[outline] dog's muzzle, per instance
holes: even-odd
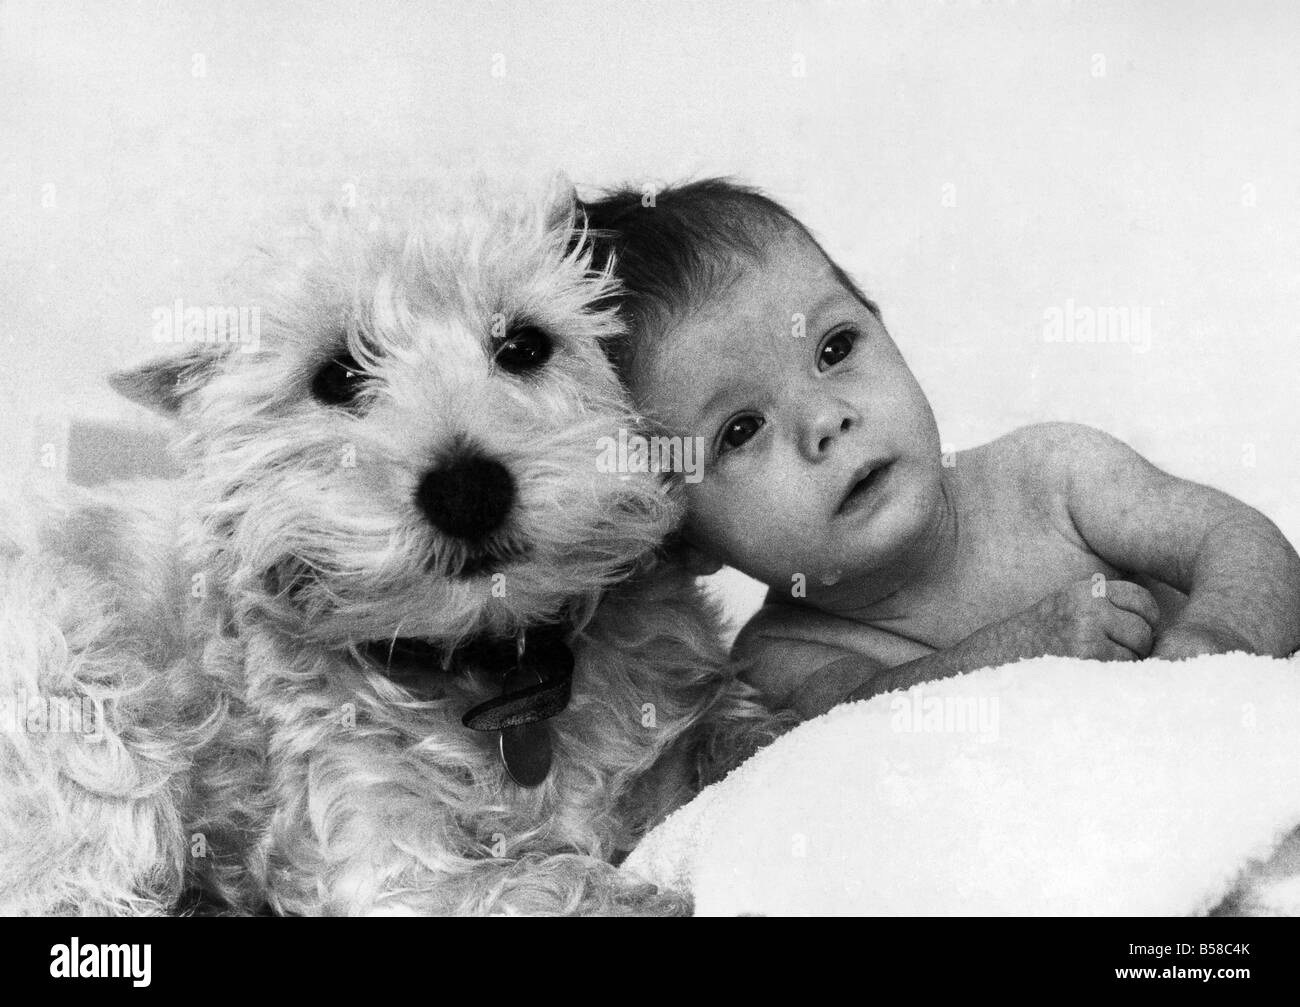
[[[498,461],[480,453],[461,453],[441,463],[425,473],[416,491],[416,503],[429,522],[445,535],[471,543],[480,542],[504,524],[513,507],[516,495],[515,481],[509,470]]]

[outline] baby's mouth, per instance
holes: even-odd
[[[850,487],[836,511],[837,516],[849,513],[857,509],[871,494],[873,489],[885,475],[892,464],[891,460],[871,464],[865,471],[860,471],[857,477]]]

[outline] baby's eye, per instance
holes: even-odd
[[[761,417],[749,415],[738,417],[727,422],[723,428],[719,441],[718,453],[722,454],[740,447],[754,436],[763,425],[764,421]]]
[[[825,370],[838,364],[850,354],[854,346],[857,334],[852,330],[843,330],[832,335],[824,342],[819,351],[818,360],[819,369]]]

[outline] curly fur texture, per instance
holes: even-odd
[[[540,198],[482,195],[453,203],[420,196],[327,217],[267,267],[259,351],[202,344],[115,378],[119,391],[178,417],[187,477],[173,484],[139,483],[8,508],[0,529],[0,696],[89,697],[100,733],[13,730],[0,734],[0,913],[173,913],[195,896],[230,911],[304,914],[687,913],[688,902],[623,875],[613,866],[638,837],[715,775],[782,729],[727,669],[717,617],[688,575],[655,557],[678,517],[671,484],[656,474],[600,472],[596,439],[640,426],[601,345],[621,333],[608,304],[614,281],[593,269],[571,190],[559,185]],[[552,721],[555,761],[543,785],[519,788],[502,769],[494,736],[462,727],[461,714],[500,688],[487,671],[432,668],[415,683],[385,674],[361,649],[369,642],[415,637],[449,650],[481,634],[504,638],[556,620],[569,627],[576,661],[571,704]],[[419,480],[466,444],[506,466],[517,490],[507,521],[479,551],[437,531],[415,504]],[[497,339],[523,324],[546,332],[554,352],[537,374],[512,374],[494,364]],[[349,409],[314,400],[311,379],[329,359],[347,351],[359,366],[363,390]]]

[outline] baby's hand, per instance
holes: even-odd
[[[1003,626],[1017,634],[1022,656],[1031,657],[1049,655],[1104,660],[1138,660],[1151,654],[1155,627],[1159,620],[1160,612],[1154,597],[1139,585],[1124,581],[1105,581],[1098,579],[1077,582],[1044,598],[1030,608],[1008,620]]]
[[[796,708],[807,717],[822,713],[836,702],[861,700],[928,681],[1021,659],[1049,655],[1104,660],[1135,660],[1149,656],[1160,612],[1154,597],[1141,586],[1126,581],[1105,581],[1099,578],[1075,583],[1044,598],[1030,608],[1006,620],[982,627],[954,646],[885,670],[856,654],[826,665],[796,697]]]

